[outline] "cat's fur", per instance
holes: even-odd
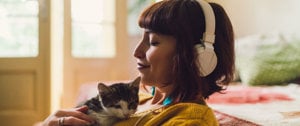
[[[139,88],[140,76],[133,81],[129,83],[116,83],[109,86],[104,85],[106,84],[100,83],[98,85],[98,95],[88,100],[79,106],[86,105],[87,105],[89,109],[87,112],[88,116],[89,115],[96,120],[98,124],[94,124],[94,126],[110,126],[114,124],[116,122],[123,119],[129,118],[130,115],[136,112],[138,103],[138,92]]]

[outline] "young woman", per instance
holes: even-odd
[[[141,83],[144,87],[151,87],[147,94],[140,95],[140,103],[138,107],[138,111],[130,119],[115,123],[122,126],[147,125],[201,125],[214,126],[218,124],[211,108],[206,105],[205,100],[212,94],[223,90],[226,85],[232,80],[234,68],[234,39],[232,25],[225,11],[220,5],[213,3],[208,3],[203,0],[163,0],[163,1],[155,3],[144,10],[139,19],[139,26],[144,29],[143,37],[134,52],[134,56],[137,60],[137,69],[140,71]],[[83,125],[91,123],[91,119],[81,112],[87,109],[83,107],[76,110],[59,111],[44,121],[45,125],[58,124],[59,117],[64,116],[64,125]]]

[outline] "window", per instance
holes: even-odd
[[[38,54],[38,0],[0,0],[0,57],[36,57]]]
[[[72,33],[71,37],[72,49],[71,49],[73,57],[84,58],[105,58],[114,57],[116,52],[115,43],[115,0],[71,0],[71,13]]]

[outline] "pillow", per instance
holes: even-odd
[[[286,35],[278,33],[271,33],[273,34],[254,35],[243,38],[237,40],[235,48],[236,52],[236,67],[238,71],[239,76],[243,84],[254,85],[274,85],[283,84],[295,79],[300,76],[300,39],[295,35]]]

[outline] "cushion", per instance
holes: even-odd
[[[248,36],[237,40],[235,44],[236,54],[236,66],[240,78],[242,83],[250,85],[274,85],[283,84],[295,79],[300,76],[300,40],[298,35],[292,34],[270,33],[271,34],[265,34]]]

